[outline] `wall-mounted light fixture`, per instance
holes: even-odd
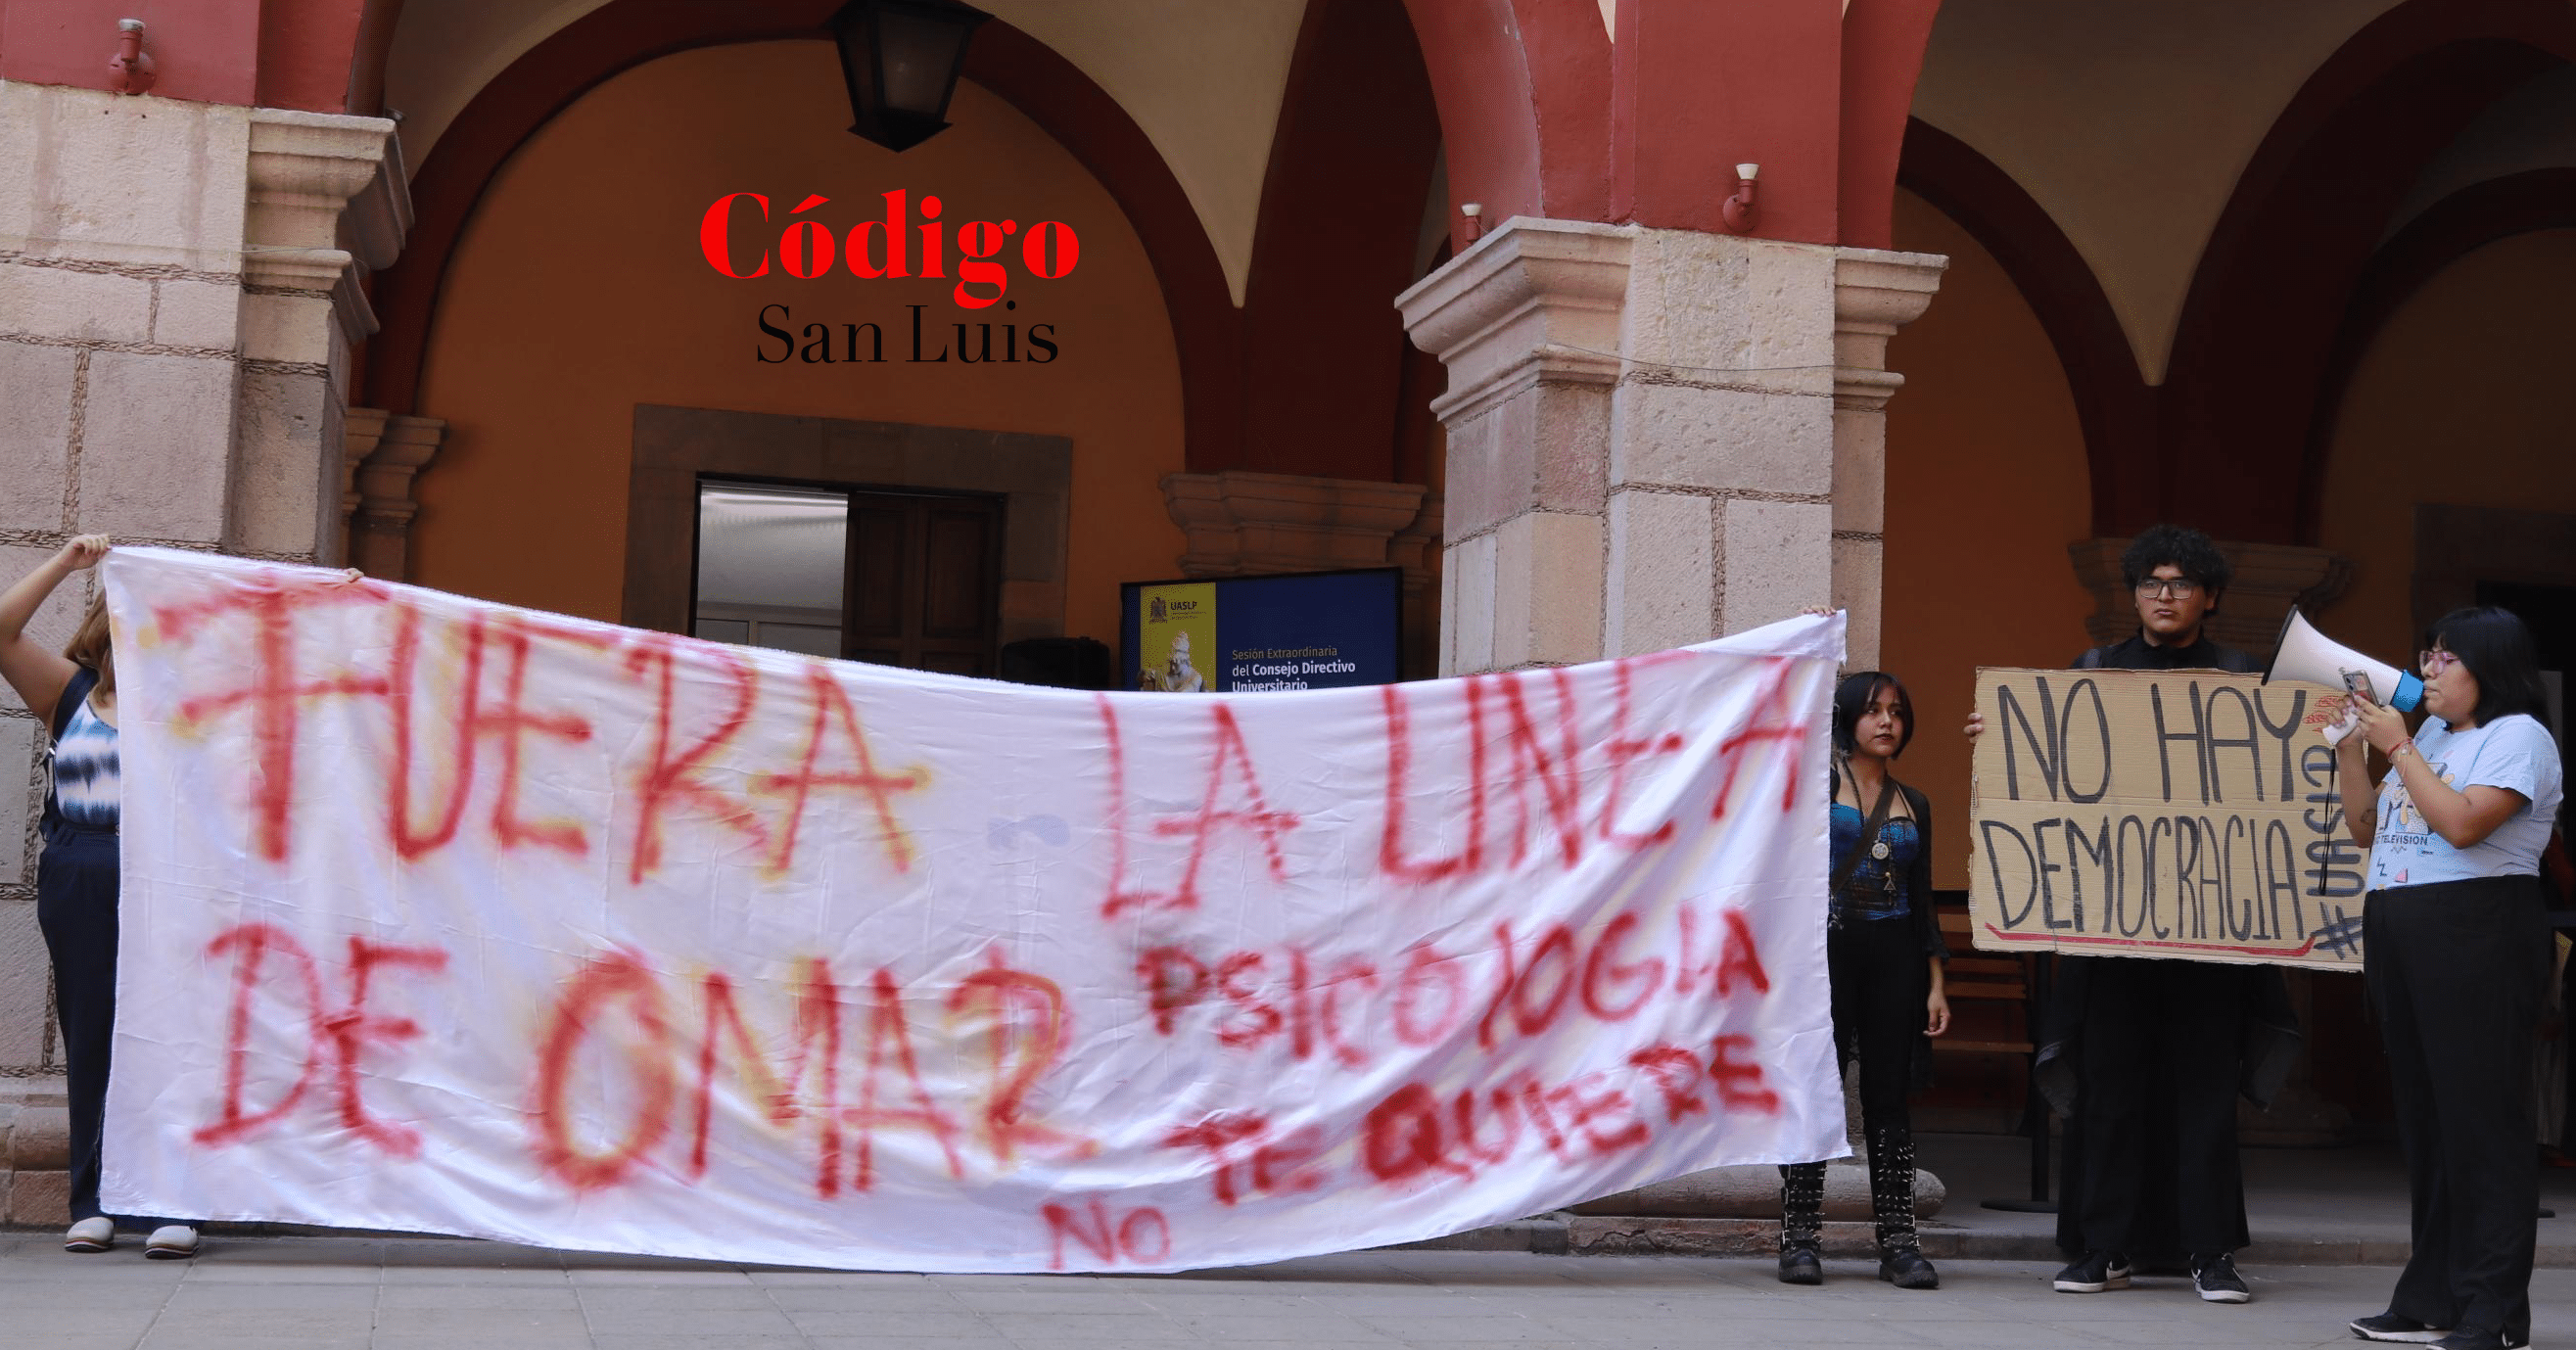
[[[850,132],[900,153],[948,128],[945,117],[973,32],[991,15],[955,0],[850,0],[826,22],[837,48],[855,119]]]
[[[119,48],[108,65],[113,75],[111,87],[121,94],[138,95],[148,92],[156,81],[157,75],[154,60],[142,50],[144,21],[128,18],[119,21]]]
[[[1483,232],[1482,213],[1483,209],[1480,203],[1469,202],[1461,205],[1459,209],[1465,220],[1465,233],[1467,240],[1471,243],[1481,238]]]
[[[1750,232],[1758,217],[1756,186],[1760,165],[1756,163],[1743,163],[1735,166],[1737,175],[1736,192],[1722,204],[1722,218],[1728,230],[1740,234]]]

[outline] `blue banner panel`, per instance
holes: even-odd
[[[1222,579],[1208,582],[1126,583],[1122,588],[1122,687],[1179,692],[1254,692],[1333,688],[1397,682],[1402,572],[1388,568]],[[1213,642],[1200,626],[1213,618]]]

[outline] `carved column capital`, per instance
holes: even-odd
[[[444,420],[353,407],[344,417],[344,456],[352,475],[346,494],[349,544],[343,555],[367,574],[390,580],[408,580],[408,533],[419,506],[412,496],[417,474],[433,459],[444,439]]]
[[[353,343],[375,332],[378,323],[358,283],[365,270],[389,265],[398,255],[414,217],[391,120],[256,107],[250,113],[243,275],[246,285],[329,294],[345,336]]]
[[[1921,315],[1927,308],[1950,260],[1945,256],[1842,247],[1835,256],[1835,394],[1838,407],[1877,412],[1903,383],[1903,376],[1885,369],[1888,343],[1898,329]]]
[[[1633,227],[1516,217],[1395,299],[1414,343],[1443,360],[1450,374],[1449,390],[1431,403],[1434,414],[1449,424],[1464,420],[1540,380],[1609,385],[1619,378],[1622,323],[1632,247],[1639,231]]]

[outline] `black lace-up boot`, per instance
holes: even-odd
[[[1823,1279],[1820,1256],[1825,1163],[1817,1162],[1780,1166],[1782,1219],[1779,1277],[1784,1284],[1819,1285]]]
[[[1882,1258],[1879,1277],[1907,1290],[1938,1288],[1938,1273],[1920,1251],[1914,1216],[1915,1151],[1909,1127],[1874,1126],[1869,1129],[1869,1166],[1876,1235]]]

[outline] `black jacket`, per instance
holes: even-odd
[[[2244,965],[2244,1023],[2239,1045],[2240,1093],[2258,1108],[2267,1106],[2283,1085],[2303,1039],[2280,966]],[[2111,958],[2058,956],[2050,1005],[2044,1012],[2047,1037],[2036,1056],[2034,1079],[2043,1094],[2061,1115],[2073,1116],[2079,1088],[2076,1073],[2091,961]],[[2073,665],[2079,669],[2165,670],[2212,669],[2234,673],[2260,673],[2265,667],[2248,654],[2203,637],[2184,647],[2149,645],[2140,632],[2123,641],[2085,651]]]

